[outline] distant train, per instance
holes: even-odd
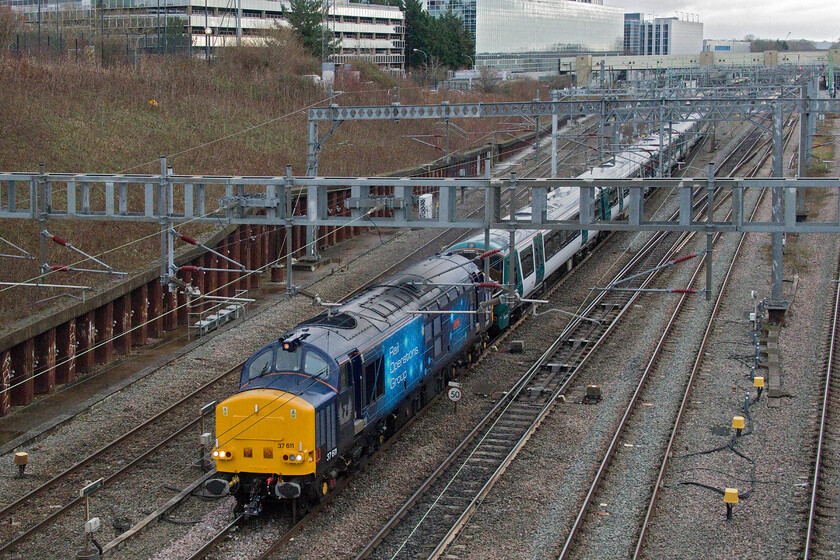
[[[485,246],[483,233],[464,240],[369,289],[350,300],[300,324],[256,352],[242,367],[239,391],[216,407],[216,441],[212,453],[217,471],[225,477],[208,482],[207,489],[218,494],[229,492],[236,497],[237,511],[256,516],[267,501],[302,500],[304,504],[315,503],[329,493],[339,478],[346,475],[443,390],[455,369],[471,361],[486,343],[490,331],[506,329],[519,307],[495,296],[507,282],[508,258],[516,258],[516,292],[524,300],[595,241],[588,231],[516,230],[513,252],[508,247],[508,231],[491,231],[489,252]],[[655,135],[616,155],[613,164],[597,167],[579,178],[649,177],[657,166],[660,139]],[[698,123],[678,123],[667,132],[666,165],[675,165],[699,139]],[[549,219],[574,219],[578,211],[578,189],[556,189],[547,195]],[[610,219],[622,213],[629,202],[629,192],[602,188],[596,194],[596,215]],[[483,258],[490,258],[490,278],[485,278],[481,266]],[[530,206],[516,211],[521,220],[530,216]]]

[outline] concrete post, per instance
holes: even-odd
[[[97,345],[95,351],[95,362],[101,364],[107,363],[112,360],[113,352],[113,302],[108,302],[95,310],[95,319],[97,335],[96,339]],[[160,286],[156,281],[154,284]]]
[[[0,353],[0,392],[0,417],[8,414],[11,408],[11,397],[9,388],[11,384],[11,352],[7,350]]]
[[[76,368],[78,372],[85,372],[91,370],[94,364],[94,353],[92,349],[95,343],[95,324],[94,311],[90,311],[82,316],[77,318],[76,324],[78,345],[77,350]]]
[[[115,349],[118,353],[125,354],[131,351],[131,304],[129,294],[114,300],[114,310],[113,308],[115,327],[114,325]]]
[[[148,327],[147,323],[148,313],[148,284],[144,284],[134,290],[131,295],[132,299],[132,326],[133,330],[132,345],[142,345],[146,344],[148,336]]]
[[[33,377],[34,369],[34,339],[31,338],[11,349],[11,363],[12,373],[10,381],[13,387],[11,390],[11,406],[17,406],[29,404],[34,398],[34,381]]]

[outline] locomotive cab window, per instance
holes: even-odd
[[[350,365],[349,361],[342,363],[339,367],[339,390],[342,390],[350,386]]]
[[[271,367],[274,357],[273,349],[269,348],[254,357],[249,366],[248,373],[248,379],[250,380],[254,379],[271,371]]]
[[[313,376],[321,376],[328,372],[329,368],[326,362],[319,356],[313,352],[306,352],[304,366],[304,372]]]
[[[302,351],[299,347],[292,351],[285,351],[285,350],[277,352],[275,367],[276,371],[283,372],[296,372],[300,371],[300,364]]]

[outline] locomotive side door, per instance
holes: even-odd
[[[339,383],[337,400],[338,434],[339,448],[343,451],[345,447],[351,443],[354,435],[354,423],[355,417],[354,408],[354,386],[352,374],[352,357],[348,357],[348,359],[339,365]]]
[[[363,383],[362,360],[360,353],[355,349],[348,354],[349,360],[349,376],[352,387],[347,393],[346,397],[350,400],[351,404],[354,434],[357,434],[363,430],[365,422],[362,413],[363,393],[364,387]]]

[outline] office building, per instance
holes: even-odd
[[[100,2],[61,1],[48,4],[45,0],[39,5],[37,0],[14,0],[14,10],[21,12],[33,27],[40,20],[45,27],[58,20],[62,26],[73,25],[92,34],[102,33],[120,36],[128,35],[140,37],[142,47],[157,46],[157,36],[163,42],[178,34],[188,34],[197,54],[231,45],[242,44],[257,44],[276,25],[288,25],[281,12],[289,3],[275,0],[241,0],[241,18],[236,2],[225,0],[104,0]],[[338,40],[338,48],[331,58],[334,62],[343,63],[355,58],[369,60],[389,71],[400,72],[404,69],[404,52],[405,21],[404,14],[398,7],[356,3],[345,0],[331,0],[325,22]]]
[[[641,13],[629,13],[624,15],[624,48],[625,54],[634,55],[662,55],[699,54],[703,49],[703,24],[696,19],[681,19],[677,17],[657,18],[647,21]]]
[[[603,0],[580,1],[568,0],[424,0],[424,5],[431,15],[439,16],[451,11],[464,20],[464,25],[476,40],[476,66],[488,66],[513,72],[540,73],[557,73],[559,56],[566,54],[599,52],[604,53],[620,53],[622,49],[622,33],[623,9],[603,5]]]

